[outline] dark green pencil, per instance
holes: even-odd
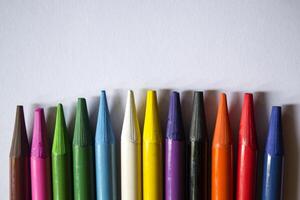
[[[74,200],[95,200],[95,183],[94,178],[95,180],[94,163],[94,154],[93,141],[89,123],[88,114],[86,103],[86,100],[83,98],[79,98],[77,104],[75,126],[73,142],[73,171],[74,177]]]
[[[52,170],[53,192],[53,200],[71,200],[73,195],[72,190],[72,184],[71,161],[71,147],[68,136],[67,131],[64,114],[63,108],[62,104],[58,104],[56,114],[56,119],[54,135],[52,150]]]

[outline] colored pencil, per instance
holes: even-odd
[[[165,200],[185,200],[185,175],[186,177],[185,170],[186,166],[185,159],[185,138],[184,134],[182,118],[180,101],[180,97],[178,92],[172,92],[170,98],[169,112],[168,116],[167,129],[165,143]]]
[[[132,91],[128,91],[126,107],[123,124],[121,136],[121,200],[142,200],[142,174],[141,161],[142,157],[141,152],[141,135],[136,110],[135,104],[134,95]]]
[[[116,164],[116,151],[115,138],[112,127],[109,113],[105,91],[101,91],[98,117],[96,133],[95,144],[96,169],[96,182],[97,200],[104,200],[108,199],[115,200],[117,199]]]
[[[282,199],[282,191],[283,169],[284,160],[283,139],[282,133],[281,116],[281,107],[277,106],[273,106],[269,125],[269,130],[265,150],[265,154],[263,171],[262,194],[262,200],[278,200]]]
[[[162,139],[161,130],[159,122],[157,101],[156,92],[151,90],[147,92],[146,108],[144,125],[143,140],[143,159],[142,157],[143,163],[143,200],[163,200],[163,173],[162,168],[163,164],[162,155]]]
[[[71,147],[70,142],[68,136],[67,129],[65,121],[64,113],[62,104],[58,104],[56,111],[56,119],[54,135],[53,143],[52,148],[52,166],[53,200],[71,200],[73,195],[72,186],[72,181],[71,160]]]
[[[73,140],[73,163],[74,199],[77,200],[91,200],[95,199],[95,190],[94,161],[94,157],[93,138],[91,133],[86,102],[85,98],[79,98],[77,104],[76,113],[75,126]]]
[[[17,106],[16,111],[15,123],[13,135],[10,152],[10,200],[31,200],[30,165],[30,152],[25,122],[24,115],[23,106]]]
[[[188,194],[190,200],[207,199],[207,184],[208,180],[207,176],[208,170],[208,139],[206,123],[204,104],[203,96],[203,92],[194,92],[193,101],[193,107],[189,139],[188,148],[188,152],[189,160],[188,164],[189,168],[189,173],[188,175],[189,179],[188,184],[189,182],[189,190]]]
[[[34,114],[34,124],[32,141],[31,152],[31,173],[32,195],[32,200],[51,200],[52,198],[51,184],[50,151],[48,138],[46,130],[46,126],[45,122],[44,111],[42,108],[36,108]]]
[[[224,93],[220,95],[220,99],[217,117],[213,139],[212,148],[212,163],[211,196],[212,200],[220,200],[218,199],[227,200],[233,200],[233,138],[232,133],[230,127],[228,114],[227,105],[226,95]]]
[[[256,199],[256,186],[257,164],[257,156],[258,150],[257,148],[256,133],[254,116],[253,99],[253,95],[248,93],[244,95],[244,102],[242,110],[238,140],[238,145],[237,168],[237,181],[236,200],[252,200]]]

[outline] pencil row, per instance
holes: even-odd
[[[117,158],[116,139],[112,128],[105,91],[101,91],[97,125],[95,137],[90,128],[86,102],[84,98],[79,98],[77,103],[75,125],[72,143],[70,142],[65,121],[63,107],[60,103],[57,107],[55,127],[52,147],[50,146],[45,124],[44,112],[42,108],[36,108],[34,112],[34,123],[31,150],[29,146],[22,106],[17,106],[16,118],[10,154],[10,200],[72,200],[115,200],[119,197],[117,185],[119,180],[121,186],[121,200],[182,200],[187,199],[194,200],[199,199],[226,200],[256,200],[257,155],[258,151],[257,145],[252,94],[245,94],[240,123],[238,138],[237,169],[233,169],[233,137],[228,116],[227,102],[225,93],[220,94],[219,104],[212,144],[208,143],[203,95],[203,92],[194,92],[191,125],[189,134],[184,133],[183,127],[179,92],[171,92],[166,134],[164,138],[160,128],[156,92],[151,90],[147,94],[144,127],[142,135],[138,123],[133,91],[129,91],[126,106],[121,136],[121,158],[119,166]],[[266,143],[263,171],[261,200],[279,200],[282,195],[283,155],[283,148],[281,122],[281,107],[274,106],[270,117],[268,137]],[[117,175],[117,167],[121,168],[120,181]],[[211,184],[207,185],[210,178]],[[211,165],[207,164],[211,159]]]

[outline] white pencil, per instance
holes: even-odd
[[[130,90],[128,93],[125,113],[122,130],[121,137],[121,200],[142,200],[142,189],[141,185],[142,183],[141,176],[142,178],[141,169],[141,136],[136,111],[134,96],[133,92]]]

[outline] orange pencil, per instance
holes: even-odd
[[[223,92],[220,96],[219,106],[212,145],[212,165],[211,194],[212,200],[233,200],[233,138],[229,122],[228,112],[227,105],[226,96]]]

